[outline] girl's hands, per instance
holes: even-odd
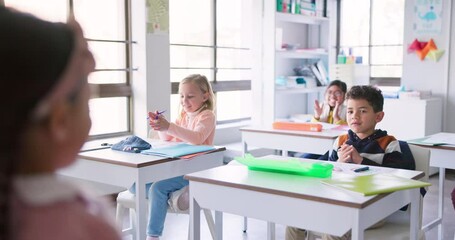
[[[361,163],[363,160],[363,159],[355,148],[351,145],[343,144],[338,150],[337,152],[338,156],[338,162],[352,163],[361,164]]]
[[[314,118],[317,120],[319,120],[323,110],[323,107],[324,103],[321,105],[320,105],[318,100],[315,100],[314,107]]]
[[[165,131],[169,129],[170,124],[162,114],[158,114],[158,111],[154,111],[156,112],[148,112],[149,119],[149,123],[152,129],[156,131]]]

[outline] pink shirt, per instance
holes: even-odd
[[[158,132],[160,139],[168,141],[187,142],[191,144],[198,145],[213,145],[214,136],[215,132],[216,120],[214,113],[210,110],[205,110],[201,112],[189,113],[180,120],[177,120],[176,123],[171,123],[167,131]]]
[[[13,238],[19,240],[87,240],[91,239],[110,240],[121,240],[120,235],[114,224],[115,217],[107,209],[105,204],[98,200],[89,196],[87,192],[71,184],[58,179],[55,175],[39,175],[41,176],[23,177],[18,177],[14,182],[14,193],[12,197],[12,218]]]

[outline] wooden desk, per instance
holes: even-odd
[[[438,218],[422,227],[424,231],[428,231],[438,225],[438,239],[441,240],[443,235],[443,226],[442,222],[443,218],[444,198],[445,169],[455,169],[455,145],[439,146],[431,146],[414,143],[410,143],[412,144],[427,148],[431,150],[430,162],[430,166],[439,168],[439,181],[438,204]]]
[[[302,131],[298,131],[278,130],[271,127],[258,127],[255,126],[251,127],[245,127],[240,129],[242,135],[243,149],[243,153],[248,153],[248,145],[264,148],[283,150],[283,156],[287,156],[287,151],[305,152],[308,153],[323,154],[332,149],[334,141],[338,136],[347,132],[348,131],[328,130],[324,130],[320,132]]]
[[[77,161],[69,167],[59,172],[65,175],[128,188],[136,181],[136,206],[137,218],[136,239],[146,239],[147,208],[145,184],[198,171],[223,165],[223,155],[224,147],[218,147],[217,151],[192,158],[188,160],[176,158],[165,158],[153,156],[116,151],[109,149],[94,150],[80,153]]]
[[[362,195],[326,185],[320,182],[320,178],[256,171],[250,171],[244,166],[228,165],[186,175],[190,182],[190,239],[196,240],[200,238],[200,208],[216,210],[216,220],[217,240],[222,239],[222,212],[245,216],[281,224],[340,236],[352,228],[352,240],[364,239],[364,230],[378,221],[388,216],[407,204],[411,203],[411,225],[410,232],[411,239],[417,239],[420,203],[420,188],[403,190],[390,193],[366,197]],[[408,178],[417,179],[422,178],[424,172],[396,169],[392,169],[389,173]],[[267,158],[284,158],[279,156],[267,156]],[[268,240],[273,237],[268,233]],[[301,159],[303,161],[317,161]],[[336,172],[332,174],[340,174]]]

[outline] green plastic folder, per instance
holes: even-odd
[[[204,145],[192,145],[184,143],[180,144],[178,144],[173,146],[161,148],[152,149],[141,151],[141,153],[147,155],[151,155],[165,157],[181,157],[187,155],[193,154],[210,151],[214,150],[216,149],[212,146]]]
[[[392,175],[386,174],[375,174],[358,176],[352,175],[344,174],[338,176],[335,178],[322,180],[323,183],[336,187],[360,193],[366,196],[392,192],[400,190],[430,186],[431,184],[429,183],[411,179],[404,178]]]
[[[332,176],[333,165],[329,163],[312,163],[302,162],[296,159],[283,160],[269,159],[262,158],[258,159],[249,154],[245,154],[245,157],[236,157],[235,160],[247,166],[251,170],[265,171],[272,172],[284,173],[288,174],[301,175],[324,178]]]

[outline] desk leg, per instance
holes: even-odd
[[[267,222],[267,239],[270,240],[275,240],[275,235],[276,237],[275,230],[275,223],[271,222]]]
[[[421,204],[420,195],[420,188],[416,188],[411,190],[411,195],[410,224],[410,239],[418,239],[419,231],[420,229],[418,228],[420,220],[419,221],[420,215]]]
[[[193,197],[190,190],[190,240],[200,240],[200,214],[201,208]]]
[[[222,240],[223,238],[223,213],[219,211],[215,211],[215,222],[216,236],[216,240]]]
[[[354,225],[351,230],[352,232],[351,240],[363,240],[364,238],[364,228],[360,228],[361,224],[363,226],[361,222],[360,223],[360,218],[359,213],[355,213],[357,214],[354,214],[354,218],[353,221]]]
[[[248,151],[248,146],[245,140],[242,137],[242,141],[243,149],[242,147],[243,152],[243,156],[245,156],[245,155]],[[247,217],[244,217],[243,232],[246,233],[247,229]]]
[[[443,225],[442,221],[443,217],[444,201],[444,190],[445,172],[445,168],[441,167],[439,169],[439,191],[438,193],[439,197],[438,202],[439,206],[438,213],[438,219],[440,219],[440,222],[438,226],[438,239],[441,240],[442,240],[443,232]]]
[[[137,224],[136,233],[137,239],[141,240],[146,238],[147,214],[148,216],[147,205],[145,186],[145,181],[142,180],[139,175],[138,173],[135,189],[136,187],[136,220]]]
[[[441,167],[439,169],[439,182],[438,187],[439,185],[438,200],[438,217],[434,220],[428,223],[424,226],[422,228],[423,231],[426,232],[432,229],[436,226],[438,226],[438,240],[442,240],[443,229],[442,222],[443,213],[444,205],[444,188],[445,172],[445,168]]]
[[[243,157],[247,152],[248,154],[248,146],[245,140],[243,138],[242,140],[242,153]]]

